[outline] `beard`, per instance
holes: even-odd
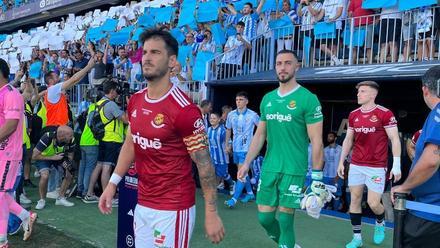
[[[167,73],[169,69],[167,66],[162,66],[164,67],[159,67],[158,69],[153,72],[149,73],[143,72],[143,74],[144,78],[148,81],[154,81],[158,79],[163,78]]]
[[[278,75],[277,78],[280,83],[284,84],[288,82],[293,78],[294,78],[295,74],[293,72],[292,74],[288,74],[284,77],[283,78]]]

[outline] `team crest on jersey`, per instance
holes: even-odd
[[[288,105],[287,104],[287,108],[290,110],[292,110],[296,109],[296,101],[292,100],[293,101],[290,101]]]
[[[164,122],[164,115],[160,113],[158,114],[154,117],[154,119],[151,123],[154,128],[161,128],[165,125]]]
[[[370,119],[371,122],[377,122],[378,120],[377,116],[376,115],[372,115]]]

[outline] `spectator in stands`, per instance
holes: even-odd
[[[258,5],[257,9],[254,12],[252,3],[248,2],[245,4],[241,12],[242,12],[242,16],[239,18],[239,22],[243,22],[244,23],[244,27],[243,34],[249,42],[250,40],[256,36],[257,23],[259,18],[259,15],[266,0],[261,0]],[[234,7],[234,6],[230,4],[229,3],[228,8],[233,15],[238,15],[238,13]]]
[[[44,95],[44,104],[47,110],[47,126],[56,126],[67,125],[69,122],[68,108],[67,99],[64,92],[71,88],[78,83],[79,83],[82,78],[86,76],[88,72],[92,69],[95,63],[95,59],[91,59],[85,67],[81,70],[76,73],[69,79],[65,81],[60,82],[58,74],[51,72],[46,73],[45,78],[44,76],[45,81],[48,86],[47,94]]]
[[[189,61],[187,61],[187,66],[188,70],[189,71],[185,72],[182,71],[182,67],[179,62],[176,62],[176,65],[172,70],[170,74],[170,81],[178,87],[183,91],[189,96],[191,92],[187,82],[192,80],[192,70],[189,64]]]
[[[365,38],[363,42],[363,46],[365,50],[364,56],[366,56],[368,63],[371,64],[372,62],[372,48],[374,36],[373,31],[374,23],[374,19],[373,15],[376,13],[370,9],[362,9],[362,0],[351,0],[348,7],[348,15],[354,22],[354,29],[353,33],[359,32],[361,30],[365,30]],[[358,50],[361,46],[353,46],[352,53],[352,63],[357,64],[359,55]],[[354,37],[355,40],[358,37]]]
[[[380,63],[386,63],[388,54],[389,53],[391,57],[391,62],[396,62],[398,58],[398,46],[400,39],[401,34],[402,14],[398,8],[397,2],[395,5],[387,8],[382,8],[380,18]]]
[[[320,40],[320,49],[324,52],[326,56],[330,57],[330,65],[341,65],[344,63],[338,57],[338,49],[340,42],[340,36],[342,28],[341,16],[343,12],[345,5],[343,0],[324,0],[323,6],[317,18],[319,20],[323,19],[324,22],[335,23],[336,33],[336,38],[324,38]]]
[[[195,42],[200,43],[202,43],[205,39],[204,35],[206,30],[207,30],[204,24],[202,23],[197,23],[197,28],[193,33],[193,34],[195,37]]]
[[[212,34],[210,30],[205,30],[203,35],[203,39],[201,43],[199,44],[198,49],[199,51],[203,51],[215,53],[216,51],[216,46],[215,42],[212,37]]]
[[[72,173],[71,175],[74,147],[75,145],[73,135],[73,130],[69,127],[64,125],[43,134],[33,151],[32,159],[36,161],[36,166],[40,174],[40,180],[39,187],[40,199],[36,205],[36,209],[40,210],[44,208],[46,203],[46,195],[48,186],[49,170],[53,167],[58,168],[62,168],[64,175],[63,181],[60,190],[59,196],[56,200],[55,205],[60,205],[68,207],[74,206],[74,204],[65,198],[65,194],[72,180]]]
[[[60,75],[61,80],[64,80],[64,76],[67,74],[71,74],[72,72],[73,66],[73,62],[69,57],[69,51],[66,49],[65,49],[61,51],[59,60],[61,72]]]
[[[183,45],[187,46],[191,46],[192,48],[192,55],[195,57],[196,54],[198,49],[199,44],[195,42],[195,38],[193,34],[190,32],[188,32],[185,36],[185,40],[183,41]]]
[[[399,59],[398,62],[404,62],[411,61],[410,55],[411,55],[413,41],[415,37],[417,20],[414,11],[405,11],[402,16],[402,36],[404,43],[403,54],[399,55]]]
[[[37,85],[41,83],[42,67],[42,63],[39,57],[35,54],[36,55],[32,55],[32,59],[29,68],[29,77],[33,79],[35,79]]]
[[[43,70],[45,73],[50,72],[54,72],[58,74],[60,74],[61,70],[61,67],[59,62],[58,59],[59,58],[57,53],[55,52],[51,52],[49,57],[47,55],[44,61]]]
[[[73,73],[76,73],[82,70],[87,67],[89,61],[85,58],[83,53],[81,50],[77,50],[75,53],[75,59],[73,65]],[[89,84],[89,80],[87,74],[85,74],[81,79],[79,82],[79,84]]]
[[[434,20],[433,19],[433,12],[432,8],[422,7],[416,13],[416,18],[417,22],[416,26],[417,40],[418,46],[417,57],[419,61],[426,60],[424,61],[431,60],[433,56],[432,47],[431,43],[435,35],[433,24]]]
[[[94,66],[93,80],[92,83],[94,86],[101,85],[107,78],[106,68],[107,60],[107,45],[104,51],[104,52],[98,50],[96,53],[96,62]]]
[[[130,75],[131,83],[130,81],[131,88],[135,88],[136,90],[135,84],[139,84],[143,81],[142,78],[141,60],[142,58],[142,48],[138,46],[138,42],[133,40],[132,39],[128,54],[130,60],[132,64],[131,77]]]
[[[291,4],[289,0],[283,0],[282,10],[276,15],[276,18],[280,18],[287,15],[291,21],[294,26],[300,24],[300,18],[297,12],[298,6],[297,2],[293,2],[295,6],[291,6]],[[280,51],[284,49],[292,50],[293,48],[293,43],[294,39],[296,40],[300,39],[299,38],[296,31],[294,37],[290,35],[286,37],[283,37],[277,40],[277,50]],[[297,29],[295,26],[295,32]]]
[[[236,76],[239,69],[241,69],[242,61],[243,56],[245,48],[251,49],[251,45],[245,35],[243,35],[244,26],[245,24],[241,21],[236,24],[236,35],[232,36],[229,36],[224,48],[225,54],[221,60],[220,67],[220,71],[217,79],[223,79]]]
[[[235,28],[234,28],[238,21],[238,19],[236,15],[232,14],[228,7],[223,7],[220,12],[220,16],[219,20],[226,32],[227,37],[232,33],[236,32],[235,31]],[[233,4],[231,3],[229,4],[233,6]]]
[[[314,34],[313,29],[314,25],[318,20],[322,8],[322,4],[316,0],[301,0],[298,9],[298,14],[301,18],[300,38],[304,43],[304,36],[309,37],[312,41],[313,45]],[[303,55],[308,54],[313,50],[310,44],[310,51],[303,51]],[[312,64],[313,59],[309,60]],[[304,48],[304,44],[300,47]]]
[[[127,55],[127,53],[125,47],[119,47],[118,52],[118,57],[113,61],[114,67],[114,76],[119,78],[122,80],[130,82],[131,71],[133,67],[131,62]]]
[[[83,197],[83,202],[88,203],[97,203],[99,198],[94,195],[94,188],[99,176],[100,176],[102,188],[106,187],[109,181],[112,170],[116,164],[121,147],[124,140],[124,124],[128,124],[128,119],[126,114],[114,101],[119,95],[117,90],[119,86],[117,82],[109,80],[103,84],[104,97],[96,103],[96,108],[101,108],[100,113],[102,123],[106,124],[104,128],[104,137],[99,141],[98,162],[92,173],[89,184],[87,195]],[[114,203],[117,204],[117,200],[115,199]]]

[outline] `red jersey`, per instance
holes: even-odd
[[[397,122],[392,112],[383,106],[377,105],[375,108],[369,111],[362,111],[360,107],[349,114],[349,129],[354,131],[354,144],[351,163],[360,166],[364,166],[386,168],[388,160],[388,138],[385,129],[397,126]]]
[[[411,139],[412,144],[415,145],[416,145],[417,142],[419,138],[422,131],[422,129],[421,129],[416,132],[414,134]]]
[[[352,15],[354,19],[354,23],[355,27],[361,26],[372,24],[374,21],[374,17],[370,15],[374,15],[375,13],[373,10],[369,9],[363,9],[362,6],[362,1],[364,0],[351,0],[348,8],[348,12],[352,12]]]
[[[161,99],[155,100],[148,99],[147,94],[148,88],[134,94],[130,99],[127,111],[135,152],[135,166],[138,173],[138,203],[143,206],[160,210],[180,210],[188,208],[195,204],[195,183],[192,176],[192,162],[189,153],[202,149],[207,149],[206,134],[204,125],[199,108],[176,86],[172,87]]]

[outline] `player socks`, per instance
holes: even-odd
[[[294,248],[295,244],[294,222],[294,214],[282,212],[279,212],[279,216],[278,216],[281,233],[280,231],[279,246],[280,247],[285,247]]]
[[[4,198],[9,209],[8,213],[9,212],[10,212],[14,214],[19,217],[20,217],[21,212],[24,210],[15,200],[11,195],[5,193]]]
[[[354,237],[358,239],[362,239],[361,234],[361,222],[362,214],[360,213],[350,213],[350,217],[353,231],[354,235]]]
[[[6,238],[8,221],[9,213],[8,204],[4,196],[8,194],[4,192],[0,192],[0,238],[4,237],[3,243],[4,242],[6,242]],[[0,239],[0,245],[2,241]]]
[[[275,211],[273,212],[258,212],[258,219],[260,223],[266,231],[268,236],[277,243],[279,243],[278,242],[280,238],[280,225],[278,221],[276,220],[275,216],[276,212]]]
[[[246,176],[246,179],[245,186],[247,194],[251,194],[253,195],[252,187],[250,181],[249,176]]]
[[[236,201],[240,198],[240,194],[241,195],[243,190],[245,187],[245,182],[241,181],[242,180],[237,180],[235,188],[235,190],[234,194],[232,198],[236,200]]]
[[[227,185],[232,185],[233,183],[233,181],[229,173],[225,179],[224,180],[229,184]]]
[[[385,210],[382,214],[376,215],[376,224],[378,225],[382,225],[384,224],[385,212]]]

